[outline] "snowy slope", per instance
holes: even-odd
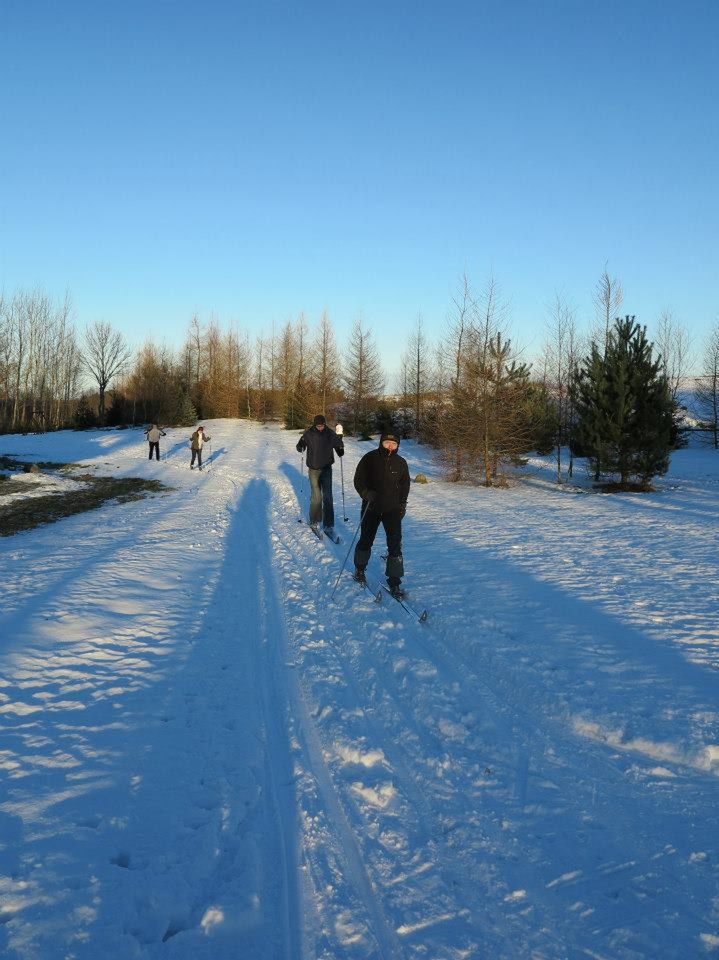
[[[0,437],[0,452],[37,460],[81,460],[101,473],[161,478],[173,491],[138,502],[114,505],[1,540],[0,687],[0,955],[13,960],[76,958],[433,958],[719,958],[719,572],[719,462],[711,451],[680,451],[656,495],[605,496],[551,484],[551,468],[536,460],[509,490],[470,489],[442,483],[423,448],[402,444],[412,474],[427,472],[431,483],[412,487],[403,545],[411,603],[429,608],[429,622],[419,625],[388,597],[379,606],[345,574],[330,597],[359,515],[352,470],[368,446],[348,439],[344,464],[348,524],[343,524],[339,464],[335,468],[335,502],[343,544],[319,543],[298,519],[307,507],[295,437],[275,427],[221,420],[207,425],[214,442],[209,470],[190,473],[186,431],[167,431],[161,463],[149,463],[140,431]],[[377,581],[383,567],[376,548],[369,569]]]

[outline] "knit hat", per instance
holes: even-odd
[[[392,431],[389,430],[382,433],[380,439],[380,446],[387,440],[395,442],[399,447],[400,441],[399,435]]]
[[[313,422],[315,426],[320,425],[326,425],[326,420],[325,415],[319,414],[314,417]]]

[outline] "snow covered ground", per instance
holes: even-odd
[[[343,524],[339,463],[335,469],[335,502],[343,544],[319,543],[297,518],[307,511],[295,434],[242,421],[208,423],[213,440],[210,469],[189,472],[188,430],[168,430],[161,463],[150,462],[139,430],[0,437],[0,453],[36,460],[81,461],[101,474],[160,478],[172,492],[104,508],[0,540],[0,955],[11,960],[282,958],[288,960],[515,958],[621,960],[719,956],[719,459],[711,451],[681,450],[655,495],[605,495],[551,483],[552,465],[536,459],[507,491],[443,484],[424,449],[402,444],[412,476],[423,470],[431,483],[412,487],[403,548],[411,603],[430,612],[427,624],[417,623],[388,596],[379,606],[345,574],[330,597],[359,515],[351,474],[368,445],[348,440],[344,465],[348,524]],[[383,566],[376,548],[369,569],[378,581]]]

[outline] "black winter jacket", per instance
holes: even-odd
[[[322,431],[318,431],[315,426],[311,426],[302,436],[296,446],[299,453],[307,449],[306,464],[309,469],[321,469],[334,463],[333,450],[337,451],[339,456],[344,454],[343,438],[326,426]]]
[[[378,497],[372,504],[371,509],[381,514],[397,509],[405,509],[410,487],[410,480],[407,462],[396,452],[391,453],[382,446],[364,455],[359,462],[354,477],[354,487],[365,502],[367,490],[375,491]]]

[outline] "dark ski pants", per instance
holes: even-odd
[[[198,461],[198,465],[201,470],[202,466],[202,449],[192,449],[191,454],[191,468],[194,464],[196,458]]]
[[[328,528],[334,526],[334,515],[332,481],[332,466],[328,465],[321,469],[308,468],[308,473],[311,491],[310,506],[310,524],[316,524],[322,522],[324,526]]]
[[[402,515],[400,507],[379,515],[370,506],[365,512],[362,520],[360,538],[355,550],[354,557],[355,567],[365,568],[371,555],[371,550],[380,522],[383,526],[385,531],[388,551],[385,573],[388,579],[399,581],[404,574],[403,561],[401,550],[402,533],[401,529]]]
[[[156,460],[158,461],[160,460],[159,445],[159,441],[155,442],[149,441],[149,459],[152,460],[153,451],[153,447],[156,454]]]

